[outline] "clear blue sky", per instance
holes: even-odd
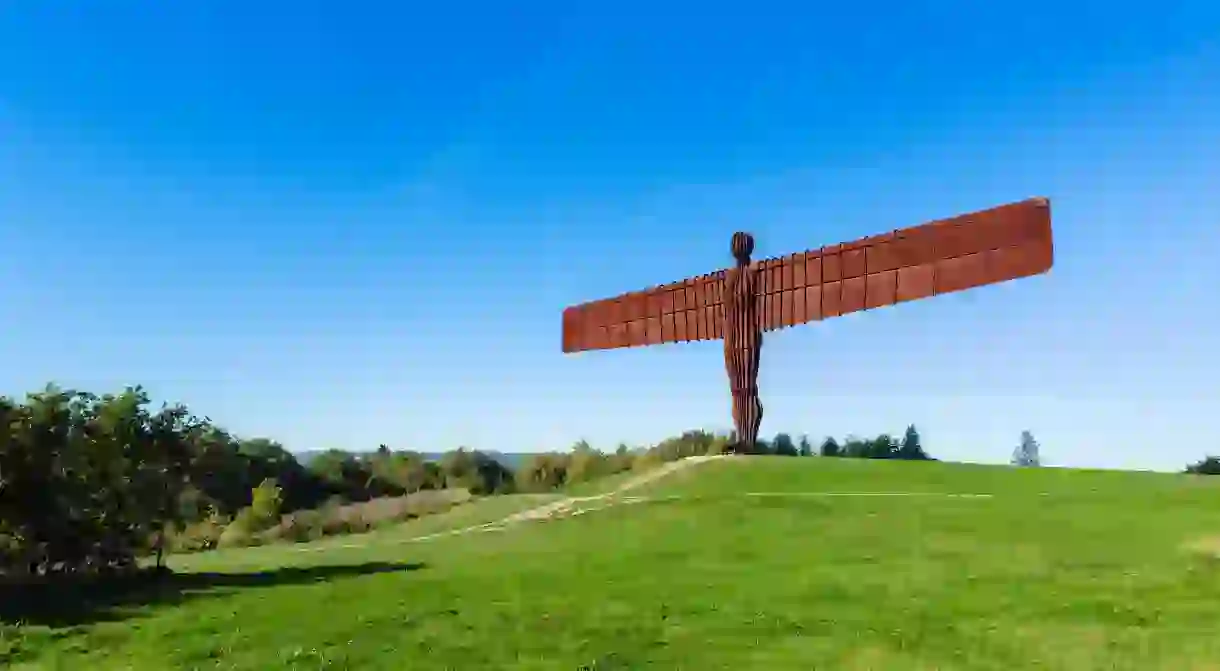
[[[572,3],[53,2],[12,0],[0,8],[0,392],[17,395],[52,381],[99,392],[141,382],[159,399],[182,401],[243,435],[276,437],[292,449],[473,447],[509,451],[565,448],[582,436],[600,447],[652,441],[689,427],[728,428],[726,376],[717,342],[562,356],[558,333],[563,306],[723,267],[731,230],[753,230],[763,256],[793,251],[1036,195],[1053,197],[1058,263],[1050,275],[788,330],[770,338],[761,368],[766,433],[873,434],[918,424],[932,453],[951,460],[1006,461],[1025,427],[1037,435],[1049,463],[1171,469],[1220,449],[1217,433],[1220,249],[1220,4],[1076,2],[743,3],[736,12],[710,3],[605,2],[606,12],[579,12]]]

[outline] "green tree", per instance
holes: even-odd
[[[812,445],[809,440],[807,435],[802,435],[799,441],[798,452],[799,450],[799,456],[806,457],[815,455]]]
[[[586,441],[582,440],[574,445],[568,459],[566,481],[571,483],[586,481],[599,477],[607,471],[607,456],[594,449]]]
[[[283,493],[276,480],[272,478],[266,478],[252,492],[252,500],[250,508],[254,520],[258,526],[256,530],[262,530],[270,527],[279,521],[283,502]]]
[[[867,458],[872,454],[873,446],[873,441],[859,438],[855,436],[848,436],[844,441],[842,448],[842,456],[850,458]]]
[[[445,477],[445,487],[468,489],[471,493],[480,495],[505,492],[513,488],[514,474],[498,460],[486,453],[463,448],[443,454],[439,465]]]
[[[1030,431],[1022,431],[1020,443],[1014,451],[1012,459],[1012,465],[1022,467],[1036,467],[1040,465],[1039,445]]]
[[[187,487],[189,462],[186,438],[193,422],[183,407],[165,407],[155,414],[148,412],[148,396],[138,387],[102,397],[48,386],[41,392],[29,394],[23,404],[0,399],[0,414],[4,415],[4,438],[0,445],[0,528],[4,576],[79,573],[109,573],[134,568],[136,558],[158,540],[179,512],[177,501]]]
[[[635,457],[635,452],[625,444],[620,443],[613,454],[609,458],[609,470],[612,474],[631,470]],[[723,443],[722,436],[719,442]],[[723,445],[720,450],[723,451]]]
[[[192,485],[202,492],[203,498],[216,508],[221,516],[231,516],[249,504],[250,491],[258,483],[250,477],[248,459],[239,453],[239,441],[225,430],[206,422],[191,437],[191,453],[190,476]]]
[[[893,437],[888,434],[882,434],[870,441],[866,453],[866,458],[875,459],[889,459],[896,458],[899,450],[899,444]]]
[[[790,435],[786,433],[779,433],[774,438],[771,445],[773,453],[780,456],[797,456],[799,453],[797,446]]]
[[[376,475],[370,463],[352,453],[336,449],[329,449],[315,456],[306,468],[316,477],[320,479],[330,496],[338,496],[350,502],[363,502],[378,496],[388,496],[401,494],[402,490]]]
[[[1203,459],[1186,467],[1185,473],[1191,474],[1212,475],[1220,475],[1220,457],[1212,456],[1208,456]]]
[[[909,425],[906,430],[900,446],[897,451],[897,458],[907,460],[926,460],[929,458],[922,448],[921,439],[918,431],[914,425]]]
[[[440,489],[444,487],[444,474],[438,465],[418,452],[392,452],[386,454],[379,451],[370,461],[370,467],[376,477],[391,483],[408,494],[428,489]]]
[[[678,436],[666,439],[655,445],[651,450],[657,453],[660,459],[666,462],[673,461],[687,457],[706,455],[717,442],[717,436],[711,432],[704,430],[688,430]]]
[[[569,455],[556,453],[538,453],[527,458],[516,473],[516,484],[521,490],[537,492],[553,490],[562,486],[567,482]]]
[[[824,457],[837,457],[844,456],[843,450],[834,437],[827,437],[822,444],[820,448],[820,454]]]

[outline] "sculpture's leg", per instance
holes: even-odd
[[[725,354],[726,370],[729,380],[734,428],[733,443],[730,449],[734,452],[743,452],[747,433],[747,396],[745,392],[745,383],[747,370],[745,353],[743,349],[726,341]]]
[[[762,418],[763,409],[758,396],[757,381],[761,344],[761,336],[753,346],[726,348],[726,366],[730,381],[733,406],[733,416],[735,431],[736,448],[743,451],[751,451],[756,445]]]
[[[731,390],[732,406],[732,413],[734,428],[733,443],[737,444],[741,443],[745,434],[744,426],[744,396],[735,390]]]
[[[741,406],[741,418],[738,428],[739,441],[747,450],[751,451],[756,447],[763,414],[763,409],[756,384],[751,384],[736,395],[735,405]]]
[[[747,417],[745,422],[746,438],[746,444],[751,447],[755,446],[757,442],[763,414],[763,410],[756,386],[746,398],[747,410]]]
[[[740,390],[733,394],[733,400],[736,449],[746,452],[751,451],[756,444],[762,415],[762,407],[756,389],[752,390]]]

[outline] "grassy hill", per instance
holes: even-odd
[[[0,649],[13,668],[152,669],[181,668],[278,669],[738,669],[1176,669],[1220,669],[1220,559],[1220,479],[1162,474],[851,460],[756,457],[718,460],[683,469],[616,496],[572,502],[574,516],[412,542],[418,535],[488,522],[528,505],[526,498],[492,497],[470,507],[367,536],[328,540],[319,546],[271,546],[182,557],[175,568],[184,574],[143,602],[75,612],[73,618],[4,629]]]

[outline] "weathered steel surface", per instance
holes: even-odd
[[[1001,282],[1047,272],[1054,262],[1049,200],[1033,199],[858,240],[759,262],[765,271],[761,289],[765,307],[761,323],[764,330],[772,330],[860,311]]]
[[[756,444],[763,413],[757,386],[758,370],[763,339],[759,316],[760,299],[759,284],[760,270],[749,262],[755,242],[749,233],[739,232],[732,235],[731,250],[737,265],[725,272],[723,303],[724,347],[726,370],[728,374],[732,399],[732,411],[738,444],[747,448]]]
[[[735,233],[731,250],[737,262],[733,268],[653,288],[567,308],[563,314],[562,345],[564,353],[724,338],[726,363],[733,395],[733,413],[739,440],[749,445],[756,439],[763,410],[757,396],[757,372],[763,332],[875,308],[1044,273],[1053,266],[1053,247],[1049,199],[1037,198],[781,257],[750,262],[754,239],[745,233]]]

